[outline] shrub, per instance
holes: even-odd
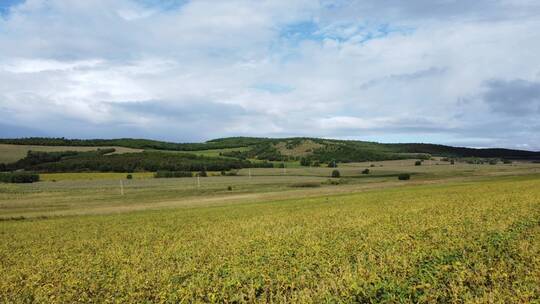
[[[452,159],[450,162],[451,165],[454,165],[455,163],[454,159],[453,161]]]
[[[320,167],[320,162],[319,161],[315,161],[313,164],[314,167]]]
[[[375,167],[375,164],[371,164],[370,167]]]
[[[422,165],[422,161],[419,161],[419,160],[415,162],[415,166],[421,166]]]
[[[129,180],[133,179],[133,178],[132,174],[129,174],[125,177]]]
[[[24,172],[13,172],[9,173],[0,173],[0,182],[9,183],[29,183],[38,182],[40,179],[39,175],[34,173]]]
[[[368,169],[366,169],[362,171],[362,174],[369,174],[370,172],[370,170]]]
[[[504,162],[502,163],[507,164],[512,164],[512,161],[507,159],[506,159],[502,161]]]
[[[300,165],[303,166],[310,166],[311,162],[306,158],[302,157],[300,161]]]
[[[207,177],[208,175],[206,170],[203,170],[199,172],[198,175],[198,176],[203,177]]]
[[[336,162],[337,161],[332,161],[328,163],[328,167],[331,168],[337,168],[338,166]]]
[[[187,177],[191,177],[193,176],[191,172],[187,171],[159,171],[154,174],[155,179],[156,178],[172,178]]]
[[[333,170],[332,173],[331,177],[332,176],[334,178],[339,178],[341,177],[340,172],[339,170]]]
[[[493,159],[489,161],[489,164],[492,165],[497,165],[498,164],[498,160],[497,159]]]
[[[341,180],[329,179],[325,182],[324,182],[325,184],[332,185],[337,185],[341,184]]]
[[[238,174],[238,172],[236,171],[221,171],[221,175],[224,176],[237,176]]]
[[[398,177],[399,180],[410,180],[410,176],[411,178],[410,174],[404,173],[403,174],[399,174]]]
[[[232,186],[228,186],[227,189],[228,191],[232,191],[233,190]]]

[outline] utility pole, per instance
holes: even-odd
[[[248,173],[250,180],[252,177],[251,172],[251,168],[248,169]]]
[[[197,187],[200,188],[200,174],[197,174]]]
[[[124,189],[123,182],[124,181],[120,180],[120,192],[123,197],[124,195]]]

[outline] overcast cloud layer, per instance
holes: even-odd
[[[27,136],[59,136],[83,138],[143,137],[176,141],[197,141],[226,136],[313,136],[395,142],[430,142],[478,147],[496,146],[540,150],[540,2],[533,0],[369,0],[355,1],[333,0],[310,1],[306,0],[206,1],[158,0],[5,0],[0,5],[0,137]]]

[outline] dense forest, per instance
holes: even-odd
[[[209,141],[205,143],[175,143],[152,140],[124,138],[120,139],[77,139],[55,138],[32,137],[28,138],[6,139],[0,139],[1,144],[31,145],[48,146],[91,146],[96,147],[117,146],[138,149],[171,150],[172,151],[193,151],[244,147],[258,143],[259,139],[253,138],[254,139],[240,137],[233,139]]]
[[[351,162],[380,161],[402,159],[429,159],[431,154],[419,153],[394,153],[383,151],[364,149],[359,149],[346,145],[328,145],[323,148],[315,150],[307,159],[307,160],[325,163],[333,162],[333,161],[346,163]]]
[[[279,161],[288,160],[289,158],[279,152],[272,143],[268,142],[264,142],[252,146],[250,150],[244,151],[236,151],[224,152],[220,154],[224,156],[242,159],[255,159],[271,161]]]
[[[90,152],[76,152],[72,151],[60,152],[35,152],[29,151],[26,157],[12,164],[5,164],[0,167],[0,171],[10,171],[21,170],[37,172],[82,172],[86,171],[99,172],[175,171],[227,171],[233,169],[237,169],[251,167],[272,167],[272,163],[264,162],[255,163],[245,160],[214,157],[206,157],[183,153],[145,152],[137,153],[115,154],[108,154],[109,150],[98,150]]]
[[[460,147],[455,147],[442,145],[428,144],[420,144],[415,143],[411,144],[380,144],[398,153],[424,153],[438,156],[449,157],[467,157],[490,158],[502,158],[520,160],[518,159],[527,160],[536,160],[540,159],[540,152],[527,151],[523,150],[504,149],[498,148],[490,148],[480,149]]]

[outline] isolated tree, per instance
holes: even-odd
[[[341,174],[340,176],[340,171],[338,170],[333,170],[332,173],[332,177],[335,178],[340,178]]]
[[[415,166],[421,166],[422,165],[422,161],[419,161],[419,160],[415,162]]]
[[[362,171],[362,174],[369,174],[370,172],[370,170],[368,169],[366,169]]]

